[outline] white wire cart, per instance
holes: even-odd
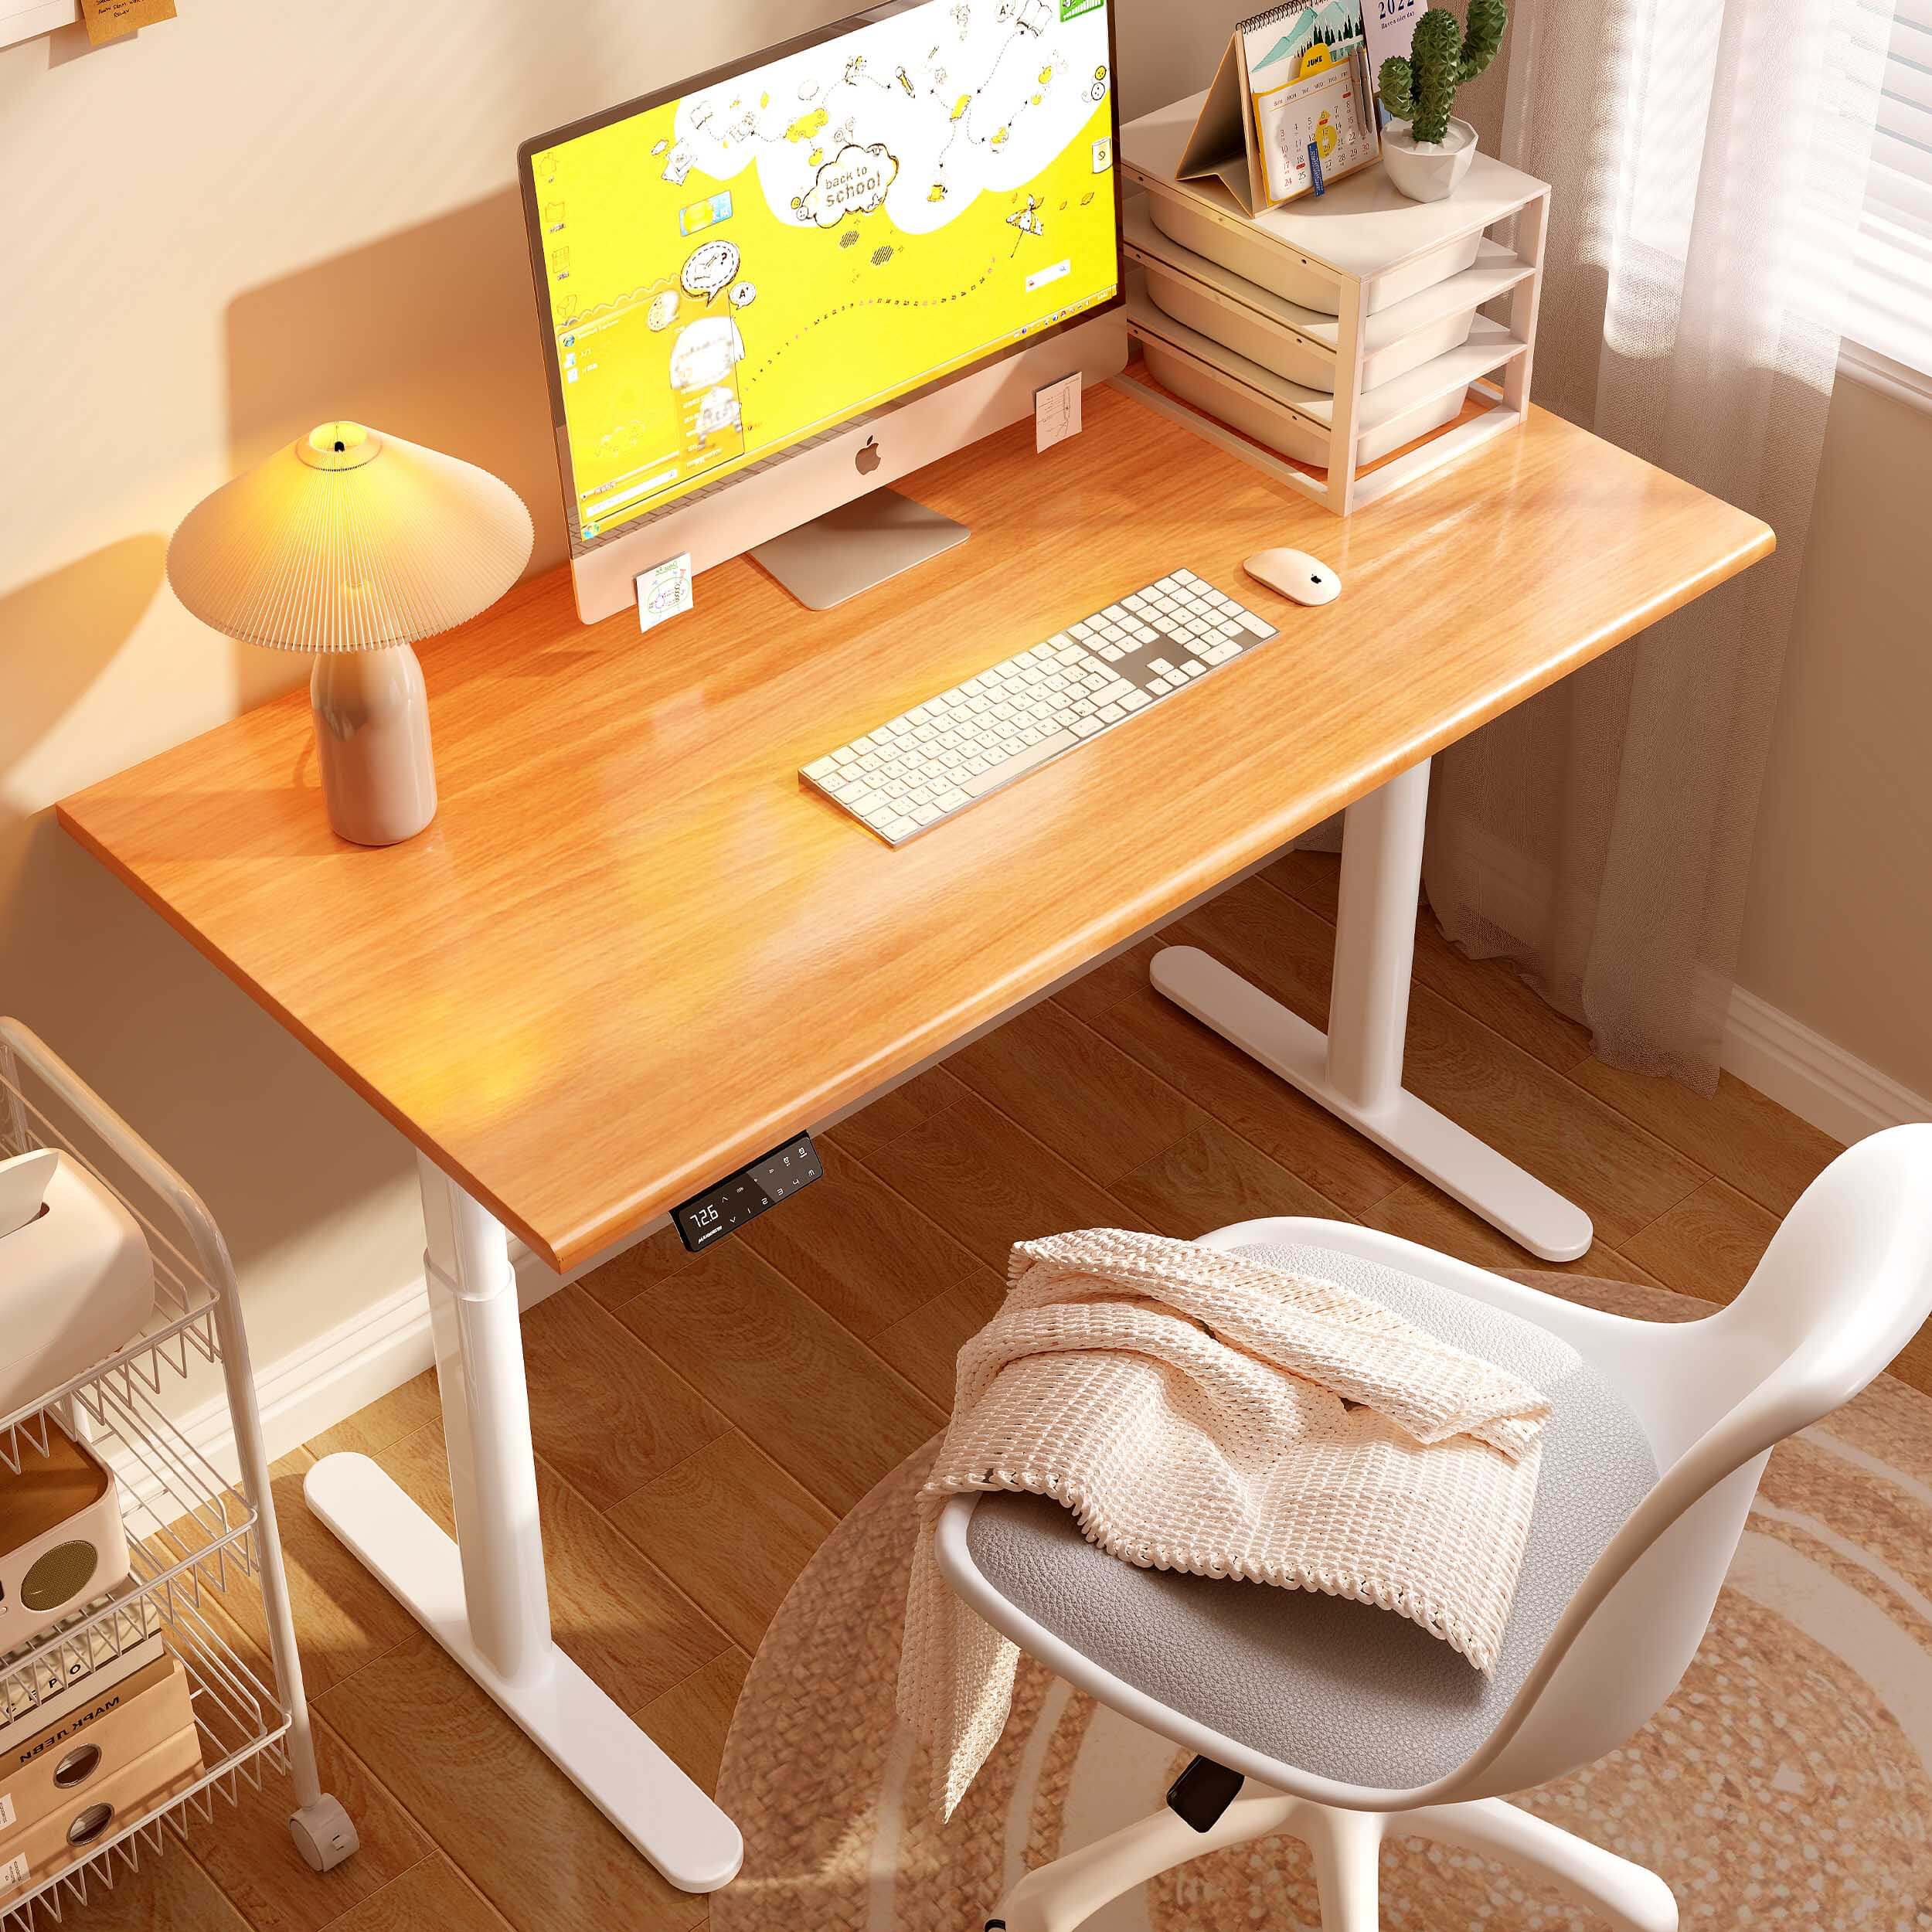
[[[226,1243],[209,1212],[189,1186],[32,1032],[15,1020],[0,1019],[0,1158],[52,1147],[83,1165],[125,1204],[145,1231],[155,1265],[155,1307],[145,1328],[114,1355],[0,1420],[0,1462],[18,1475],[23,1453],[46,1453],[49,1414],[90,1444],[116,1474],[133,1570],[121,1590],[82,1608],[31,1645],[0,1658],[0,1715],[34,1730],[33,1706],[109,1664],[158,1631],[186,1672],[203,1767],[193,1784],[142,1811],[110,1816],[76,1859],[0,1908],[0,1932],[37,1932],[104,1889],[239,1799],[242,1781],[260,1790],[265,1768],[291,1778],[296,1802],[290,1829],[304,1860],[318,1872],[339,1866],[359,1849],[355,1825],[338,1800],[321,1791],[235,1275]],[[221,1366],[240,1474],[227,1481],[166,1413],[165,1395],[200,1361]],[[267,1682],[238,1647],[216,1605],[223,1594],[259,1587],[268,1640]]]

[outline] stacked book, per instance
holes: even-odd
[[[0,1464],[0,1575],[19,1587],[0,1591],[0,1641],[17,1638],[0,1657],[0,1915],[16,1896],[73,1866],[156,1804],[185,1791],[201,1774],[203,1757],[187,1670],[165,1645],[156,1605],[131,1577],[114,1478],[88,1444],[43,1417],[33,1440],[16,1437],[17,1468]]]

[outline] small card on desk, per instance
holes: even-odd
[[[690,555],[686,552],[641,573],[635,580],[641,631],[645,631],[693,607],[692,577]]]
[[[177,11],[173,0],[80,0],[80,12],[90,43],[97,46],[124,36],[142,27],[175,18]]]
[[[1042,452],[1080,431],[1082,376],[1077,369],[1057,382],[1041,387],[1036,393],[1036,452]]]

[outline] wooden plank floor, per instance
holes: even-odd
[[[662,1235],[549,1299],[527,1318],[526,1345],[555,1627],[564,1647],[708,1786],[751,1655],[793,1578],[842,1513],[944,1420],[955,1349],[995,1308],[1013,1240],[1100,1223],[1186,1236],[1251,1214],[1297,1212],[1361,1220],[1487,1264],[1529,1265],[1502,1238],[1151,992],[1145,945],[1124,956],[856,1116],[825,1138],[825,1180],[740,1237],[694,1258]],[[706,1923],[706,1904],[666,1887],[306,1512],[299,1476],[315,1455],[348,1447],[371,1454],[446,1525],[449,1510],[435,1384],[426,1374],[293,1454],[279,1468],[281,1517],[327,1781],[357,1816],[365,1849],[341,1872],[317,1879],[295,1860],[277,1788],[116,1891],[90,1924],[283,1932],[678,1932]],[[1596,1219],[1598,1243],[1572,1271],[1657,1282],[1720,1300],[1736,1292],[1782,1213],[1836,1149],[1829,1140],[1728,1077],[1711,1100],[1598,1065],[1581,1030],[1557,1018],[1501,964],[1471,964],[1444,944],[1426,913],[1420,922],[1408,1065],[1416,1091],[1579,1200]],[[1324,1021],[1338,866],[1333,858],[1293,854],[1170,929],[1229,961],[1316,1023]],[[1902,1369],[1932,1389],[1923,1338]],[[242,1640],[260,1635],[243,1606]]]

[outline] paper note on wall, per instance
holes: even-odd
[[[98,45],[123,37],[140,28],[176,17],[175,0],[80,0],[82,16],[90,43]]]
[[[1365,0],[1365,17],[1369,62],[1372,80],[1379,89],[1382,63],[1391,57],[1408,58],[1411,51],[1415,27],[1426,9],[1427,0]]]

